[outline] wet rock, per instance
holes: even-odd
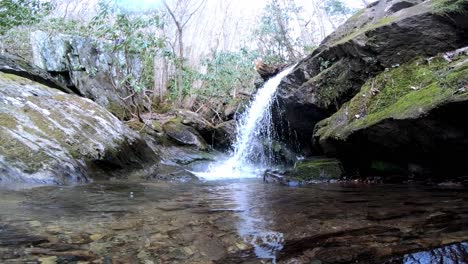
[[[320,46],[310,55],[301,61],[289,75],[284,78],[278,89],[278,107],[275,111],[275,120],[279,127],[288,128],[282,130],[283,138],[293,135],[289,140],[293,142],[297,139],[306,152],[312,148],[310,139],[313,134],[315,124],[333,114],[358,93],[361,87],[369,78],[378,74],[388,68],[397,67],[419,56],[433,56],[440,52],[444,52],[468,45],[468,39],[465,33],[468,28],[467,19],[466,5],[457,6],[462,10],[451,11],[441,8],[437,1],[406,1],[408,4],[403,4],[404,1],[379,1],[355,15],[322,42]],[[409,4],[414,6],[405,8]]]
[[[163,124],[163,129],[167,136],[176,142],[182,145],[194,146],[201,150],[208,150],[208,145],[198,132],[192,127],[190,127],[178,122],[177,120],[172,120],[174,121],[169,121]]]
[[[38,259],[41,264],[56,264],[58,259],[57,256],[51,256],[49,257],[43,257]]]
[[[236,114],[240,111],[242,111],[245,107],[244,108],[245,102],[247,100],[243,100],[239,99],[238,100],[234,100],[224,106],[224,111],[223,113],[226,120],[230,120],[234,119]]]
[[[200,253],[210,260],[218,260],[225,256],[226,252],[225,248],[223,246],[222,242],[211,234],[202,234],[197,237],[193,243],[194,246],[198,249]]]
[[[36,235],[28,234],[26,230],[19,230],[7,225],[2,225],[0,228],[0,246],[3,247],[31,246],[34,246],[43,243],[48,243],[48,238]]]
[[[92,234],[94,235],[90,235],[89,237],[92,241],[96,241],[101,240],[104,236],[101,234]]]
[[[81,261],[90,261],[96,259],[96,255],[93,253],[89,251],[83,250],[61,251],[54,251],[46,249],[38,248],[29,248],[25,250],[27,254],[38,255],[44,255],[53,256],[57,257],[57,262],[60,263],[67,263]]]
[[[344,170],[340,161],[335,159],[325,158],[316,158],[312,160],[303,160],[296,162],[294,168],[287,169],[284,171],[266,171],[264,174],[263,180],[268,183],[277,183],[288,186],[295,186],[326,181],[336,181],[341,179],[344,174]]]
[[[276,140],[269,140],[268,142],[264,142],[264,144],[265,148],[269,150],[270,153],[271,151],[272,159],[275,160],[278,164],[282,164],[285,166],[293,166],[298,160],[298,154],[291,150],[291,147],[284,143],[280,141]]]
[[[156,174],[151,177],[153,179],[164,180],[182,182],[187,182],[198,181],[198,178],[182,166],[177,165],[161,164],[162,165],[158,166],[158,170],[157,174]],[[194,162],[196,161],[191,161],[186,164],[189,164]]]
[[[343,168],[339,160],[326,158],[318,159],[306,160],[298,161],[293,169],[285,173],[287,177],[293,178],[302,181],[314,181],[335,180],[339,180],[344,174]]]
[[[142,169],[145,163],[157,161],[157,156],[137,134],[129,129],[113,115],[92,101],[75,95],[67,94],[31,80],[16,75],[0,72],[0,179],[1,183],[22,182],[48,184],[63,184],[87,181],[93,177],[111,176],[122,177],[132,169]]]
[[[182,146],[160,146],[158,149],[161,154],[161,158],[170,165],[172,164],[183,165],[189,165],[201,161],[213,161],[216,159],[216,155],[214,153],[205,151],[201,151],[192,147]]]
[[[281,70],[287,67],[286,65],[273,65],[267,64],[261,61],[262,60],[257,60],[255,63],[255,69],[257,72],[262,78],[265,81],[279,73]]]
[[[235,120],[231,120],[222,123],[216,126],[215,129],[213,139],[213,144],[215,148],[221,149],[225,150],[231,147],[236,137],[236,122]]]

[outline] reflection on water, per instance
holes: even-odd
[[[109,182],[70,187],[41,187],[28,190],[0,190],[0,263],[75,263],[79,261],[94,263],[319,263],[463,263],[466,259],[466,244],[453,244],[468,240],[468,192],[464,189],[441,189],[422,187],[383,185],[379,186],[326,184],[295,188],[264,184],[257,179],[196,183]],[[421,251],[442,246],[452,246],[425,252]]]
[[[458,244],[450,245],[445,247],[437,248],[432,250],[419,252],[411,254],[404,255],[403,263],[408,264],[423,264],[430,263],[453,264],[463,264],[468,263],[468,243],[456,243]]]
[[[244,184],[234,183],[229,188],[235,201],[237,203],[240,216],[240,220],[237,225],[239,235],[248,243],[254,247],[254,252],[257,257],[264,259],[271,259],[273,263],[276,263],[276,255],[283,247],[284,237],[283,233],[273,231],[268,229],[267,215],[263,214],[259,214],[254,211],[254,207],[256,203],[265,204],[268,202],[257,198],[263,199],[263,197],[252,194],[250,189],[245,188]],[[272,213],[267,211],[267,214]]]

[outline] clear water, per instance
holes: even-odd
[[[63,187],[57,186],[42,187],[25,190],[0,190],[0,263],[75,263],[81,261],[93,263],[309,263],[440,263],[433,261],[441,259],[446,263],[466,263],[468,255],[466,245],[468,238],[468,193],[466,189],[449,189],[420,186],[337,184],[325,184],[296,188],[266,184],[259,179],[243,179],[192,183],[145,182],[96,182],[88,185]]]
[[[295,65],[284,70],[266,82],[257,92],[249,107],[239,119],[236,128],[237,130],[235,142],[233,146],[234,151],[230,157],[224,160],[215,163],[210,166],[207,172],[195,173],[198,176],[208,180],[247,178],[255,177],[272,165],[271,155],[271,144],[273,135],[271,109],[272,103],[274,102],[277,89],[283,78],[291,72]]]

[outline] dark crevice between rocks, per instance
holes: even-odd
[[[48,72],[52,77],[56,79],[60,82],[65,84],[68,89],[69,89],[75,94],[79,96],[84,97],[84,96],[78,88],[73,82],[71,78],[70,73],[69,71],[60,72],[48,71]]]
[[[57,89],[66,93],[73,94],[74,92],[65,85],[61,83],[51,76],[49,73],[31,65],[31,64],[20,58],[12,55],[0,54],[0,71],[8,74],[12,74],[28,79],[32,81],[37,82],[46,86]]]

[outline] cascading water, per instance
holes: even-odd
[[[195,173],[199,176],[208,180],[253,177],[257,176],[259,172],[264,171],[271,162],[269,155],[271,151],[268,146],[272,143],[271,112],[271,106],[275,98],[277,89],[282,79],[291,72],[295,65],[284,70],[266,82],[263,87],[259,89],[249,107],[237,122],[237,135],[236,140],[233,146],[234,150],[230,158],[224,161],[212,164],[207,172],[199,173]]]

